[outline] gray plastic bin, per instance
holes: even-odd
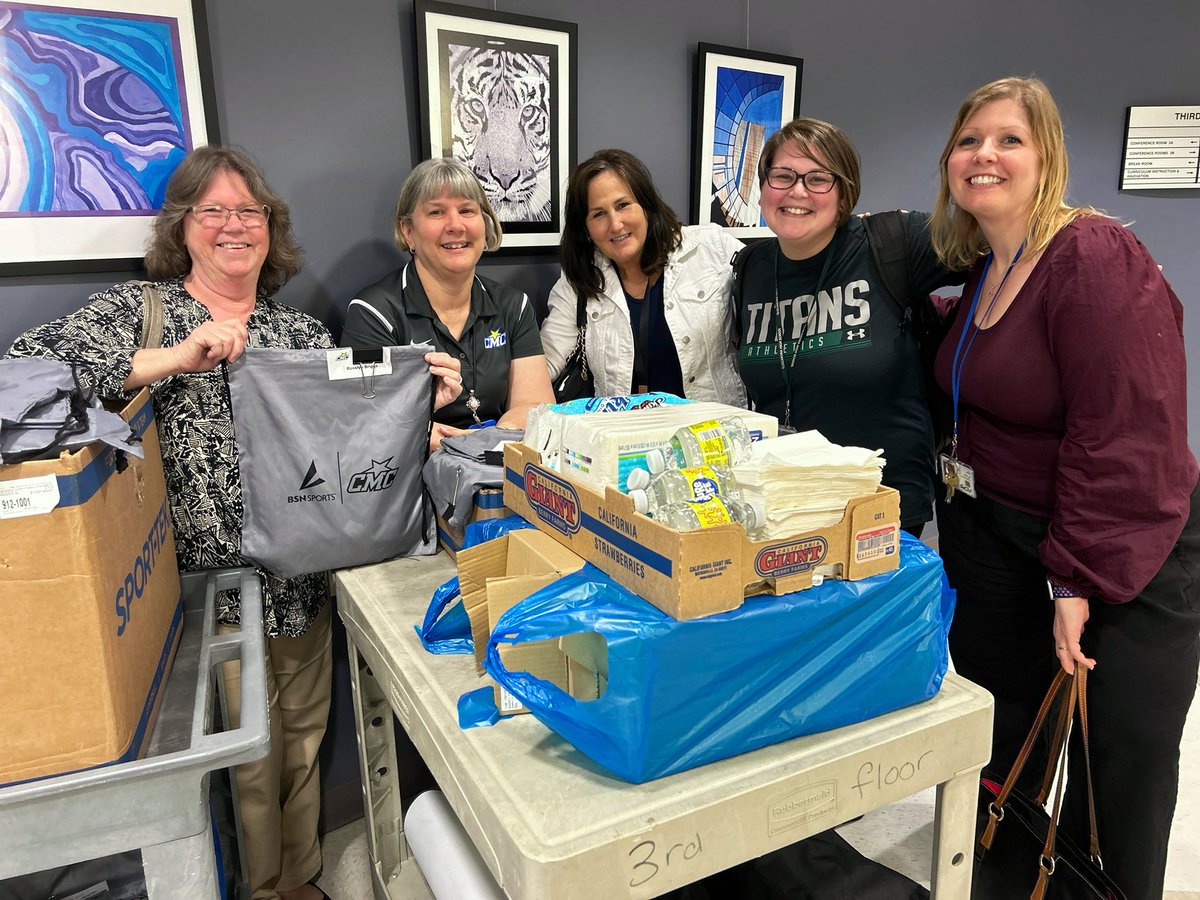
[[[269,736],[266,703],[261,585],[252,568],[186,573],[181,578],[184,612],[183,631],[146,758],[0,788],[0,879],[140,848],[150,900],[218,898],[219,892],[208,804],[208,775],[213,770],[262,758],[268,751]],[[213,733],[216,669],[220,662],[241,659],[242,724],[237,730]],[[217,635],[214,593],[233,588],[241,590],[242,626],[239,632]]]

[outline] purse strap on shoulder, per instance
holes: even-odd
[[[143,317],[139,348],[146,349],[156,349],[162,347],[162,339],[164,319],[164,306],[162,297],[155,284],[149,281],[135,281],[141,288],[143,304]]]

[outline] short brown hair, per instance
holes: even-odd
[[[411,250],[401,231],[401,223],[411,220],[417,205],[437,199],[444,191],[455,197],[462,197],[478,204],[485,221],[485,249],[496,250],[501,245],[503,234],[501,224],[477,178],[465,164],[453,158],[435,158],[419,163],[410,173],[403,184],[397,203],[393,226],[395,242],[401,250]]]
[[[839,216],[836,224],[840,226],[848,220],[859,199],[861,192],[860,163],[856,150],[846,135],[837,127],[827,122],[813,118],[799,117],[782,126],[766,143],[759,160],[758,173],[760,189],[766,181],[768,169],[774,165],[774,157],[782,147],[789,144],[793,145],[804,155],[824,163],[838,179],[839,201]]]
[[[965,123],[984,106],[998,100],[1011,100],[1021,107],[1029,121],[1032,140],[1041,162],[1041,169],[1027,227],[1026,253],[1042,250],[1063,226],[1081,216],[1104,214],[1093,207],[1072,207],[1065,203],[1069,169],[1061,116],[1048,87],[1038,78],[1006,77],[991,82],[973,91],[960,107],[939,160],[940,184],[930,223],[932,245],[942,263],[953,269],[967,268],[986,248],[986,242],[975,217],[953,204],[947,173],[947,163]]]
[[[268,223],[269,249],[258,276],[257,290],[260,295],[272,296],[302,268],[302,252],[292,233],[290,209],[286,201],[272,190],[259,167],[246,152],[232,147],[206,146],[190,151],[168,181],[162,209],[154,221],[145,258],[145,266],[150,277],[157,280],[183,277],[191,271],[192,261],[184,240],[184,220],[190,209],[202,196],[219,172],[237,174],[243,179],[255,201],[270,207]]]

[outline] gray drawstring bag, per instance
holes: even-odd
[[[430,555],[436,551],[435,519],[425,498],[420,472],[427,452],[433,400],[433,382],[423,358],[432,346],[383,347],[374,363],[346,348],[327,350],[284,350],[249,348],[227,368],[244,504],[242,555],[282,578],[371,563],[398,556]]]

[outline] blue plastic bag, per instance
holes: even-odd
[[[856,723],[929,698],[937,693],[948,666],[947,636],[955,601],[936,553],[903,533],[899,569],[861,581],[826,581],[823,585],[789,595],[751,597],[737,610],[691,621],[677,622],[589,565],[516,604],[499,619],[489,640],[485,667],[499,684],[521,700],[537,718],[594,760],[628,781],[638,783],[795,737]],[[607,641],[608,687],[597,700],[578,701],[551,683],[502,668],[498,646],[594,631]]]
[[[453,654],[458,653],[473,654],[474,650],[470,621],[462,604],[457,575],[439,587],[433,595],[422,624],[414,628],[426,651],[436,654]],[[534,527],[519,516],[511,515],[503,518],[484,520],[469,524],[465,530],[463,549],[481,544],[514,530]]]

